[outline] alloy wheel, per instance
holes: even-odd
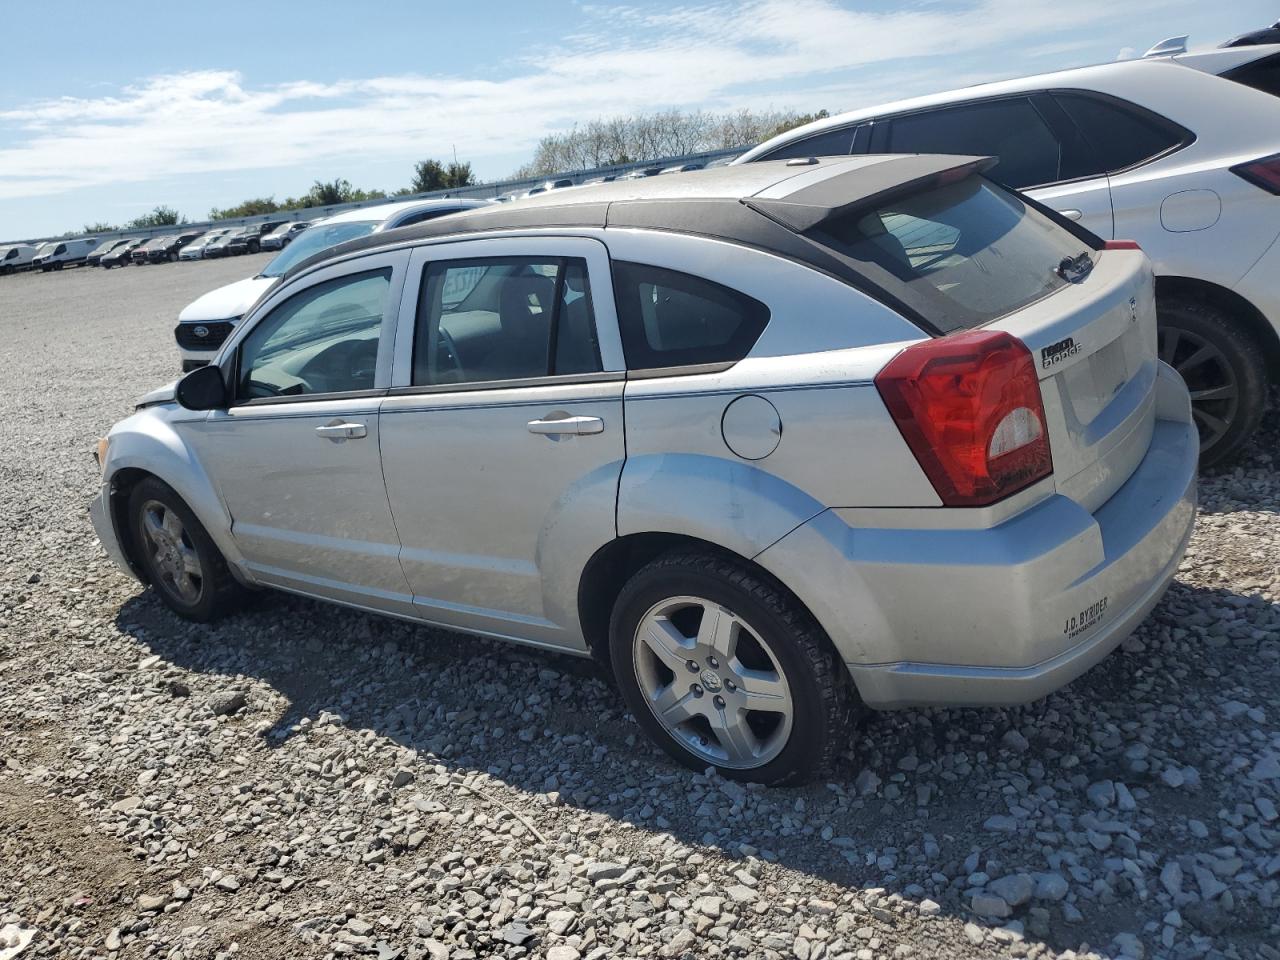
[[[763,637],[742,618],[714,601],[691,596],[672,597],[653,606],[640,620],[631,646],[635,675],[649,709],[667,733],[706,764],[745,770],[762,766],[776,757],[786,746],[794,718],[794,704],[788,682],[777,657]]]
[[[163,586],[184,603],[193,604],[199,600],[203,582],[203,573],[199,556],[181,519],[174,510],[158,500],[147,500],[141,511],[141,527],[147,541],[146,546],[152,562],[152,567],[162,582]]]
[[[1190,393],[1193,417],[1200,434],[1200,447],[1202,452],[1228,432],[1239,411],[1239,386],[1235,373],[1222,350],[1211,341],[1194,332],[1163,324],[1158,331],[1158,354],[1160,359],[1175,369],[1182,377]]]

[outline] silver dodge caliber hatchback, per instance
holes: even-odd
[[[768,162],[556,192],[350,242],[301,263],[245,317],[212,364],[151,395],[98,446],[104,481],[90,512],[105,548],[182,616],[205,621],[229,611],[244,588],[271,587],[390,615],[597,658],[610,665],[627,705],[650,736],[683,764],[774,784],[819,777],[848,742],[858,706],[1019,703],[1042,697],[1100,661],[1154,606],[1171,580],[1194,522],[1197,444],[1186,387],[1157,357],[1152,268],[1134,243],[1107,242],[983,178],[984,159],[911,155]]]

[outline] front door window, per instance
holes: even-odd
[[[380,333],[391,283],[390,267],[334,279],[311,287],[283,303],[260,322],[242,343],[236,393],[240,403],[257,399],[355,392],[373,389]]]

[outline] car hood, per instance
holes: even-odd
[[[243,316],[262,295],[277,282],[277,278],[267,277],[251,277],[220,287],[198,298],[181,311],[178,322],[225,320]]]
[[[166,385],[153,389],[141,397],[136,404],[136,409],[172,402],[175,400],[177,379]]]

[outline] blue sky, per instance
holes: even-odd
[[[5,5],[0,51],[0,238],[54,234],[94,221],[122,222],[163,202],[195,219],[250,196],[302,194],[315,179],[346,178],[358,186],[391,189],[407,184],[416,158],[460,156],[484,179],[502,178],[528,159],[538,138],[592,118],[669,108],[838,110],[989,80],[1132,56],[1168,35],[1187,33],[1202,45],[1272,22],[1278,14],[1271,0],[914,0],[898,3],[821,0],[667,3],[427,2],[195,2],[120,4],[40,4],[23,1]]]

